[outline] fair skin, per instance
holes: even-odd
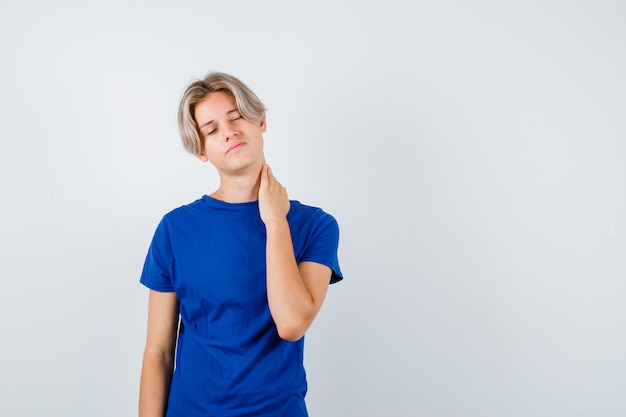
[[[279,335],[284,340],[297,341],[305,334],[321,307],[327,292],[331,271],[327,266],[311,262],[296,263],[287,216],[290,206],[287,191],[274,176],[271,169],[266,163],[263,151],[263,134],[266,130],[265,121],[255,123],[240,116],[233,96],[223,92],[213,92],[196,104],[194,116],[204,142],[203,153],[198,156],[202,162],[209,162],[216,168],[220,178],[220,187],[210,196],[231,203],[258,201],[260,215],[266,229],[266,277],[268,305]],[[144,417],[163,417],[173,368],[174,349],[178,324],[178,302],[175,293],[162,293],[151,290],[149,295],[148,332],[141,378],[139,416]]]

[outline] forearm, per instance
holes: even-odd
[[[280,335],[283,339],[295,341],[301,338],[309,327],[317,311],[312,297],[304,283],[297,265],[294,253],[289,226],[286,219],[279,219],[266,224],[267,239],[266,250],[267,288],[269,308]]]
[[[154,352],[146,351],[144,355],[140,385],[139,410],[139,417],[164,417],[173,370],[173,357]]]

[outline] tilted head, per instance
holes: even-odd
[[[211,93],[220,91],[227,93],[234,97],[237,108],[242,117],[250,121],[258,123],[265,121],[265,113],[266,109],[264,105],[252,90],[234,76],[220,72],[211,72],[204,79],[195,81],[188,86],[183,95],[179,106],[178,117],[178,125],[184,148],[189,152],[197,156],[201,155],[204,143],[194,116],[195,105]]]

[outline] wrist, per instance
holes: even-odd
[[[270,231],[271,230],[275,230],[277,231],[283,229],[289,229],[289,226],[286,217],[274,217],[267,219],[263,219],[264,225],[265,223],[266,230]]]

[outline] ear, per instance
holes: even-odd
[[[266,121],[262,121],[261,123],[260,121],[260,128],[262,133],[265,133],[266,131],[267,126],[266,125]]]
[[[203,153],[200,154],[196,156],[203,162],[207,162],[208,160],[207,156]]]

